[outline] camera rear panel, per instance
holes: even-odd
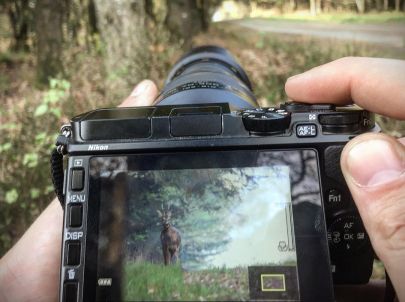
[[[255,109],[236,112],[231,112],[226,104],[209,105],[144,107],[132,109],[104,109],[91,112],[73,119],[71,124],[72,134],[67,148],[69,160],[65,175],[65,208],[61,281],[61,301],[84,301],[89,289],[98,287],[107,288],[112,286],[113,279],[108,276],[104,278],[86,273],[86,269],[99,265],[98,254],[88,247],[99,243],[97,238],[88,234],[97,234],[99,226],[97,218],[89,216],[89,200],[102,189],[90,185],[90,162],[93,157],[145,154],[178,154],[182,152],[213,152],[265,150],[314,150],[320,179],[320,193],[327,229],[324,234],[329,245],[331,269],[335,283],[355,284],[368,282],[372,270],[373,253],[369,240],[341,172],[339,162],[340,154],[345,143],[358,134],[369,131],[379,131],[378,127],[374,126],[373,116],[368,112],[355,108],[347,108],[337,109],[331,105],[302,105],[286,104],[278,108]],[[99,210],[93,201],[91,210],[95,213]],[[297,301],[309,301],[303,293]]]

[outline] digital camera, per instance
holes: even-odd
[[[374,255],[370,242],[340,169],[339,161],[343,146],[352,138],[362,133],[379,131],[372,114],[355,106],[336,107],[331,104],[306,104],[287,102],[277,107],[261,108],[256,102],[249,79],[243,70],[224,48],[205,46],[193,50],[177,62],[170,73],[164,88],[152,106],[143,107],[98,109],[74,117],[68,125],[63,126],[52,156],[52,174],[56,192],[64,208],[63,244],[61,262],[60,301],[231,301],[242,300],[279,301],[333,301],[333,284],[352,284],[367,283],[371,274]]]

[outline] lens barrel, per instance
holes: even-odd
[[[246,109],[258,107],[249,79],[242,68],[225,48],[214,46],[204,46],[195,48],[181,58],[174,66],[169,73],[165,86],[155,102],[156,105],[174,105],[197,104],[224,103],[229,103],[231,110],[240,109]]]

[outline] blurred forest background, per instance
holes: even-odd
[[[261,106],[285,101],[284,84],[287,77],[343,56],[369,56],[405,58],[405,0],[277,0],[235,1],[171,0],[0,0],[0,256],[3,255],[54,197],[49,170],[49,154],[60,126],[74,115],[94,108],[118,105],[130,92],[136,83],[145,78],[155,80],[161,88],[167,72],[178,57],[190,47],[204,44],[215,44],[226,47],[235,55],[250,76]],[[380,117],[379,121],[390,135],[402,136],[405,132],[403,123]]]

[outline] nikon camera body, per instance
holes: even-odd
[[[209,46],[196,49],[182,58],[170,72],[166,85],[153,106],[145,107],[98,109],[76,116],[63,128],[52,157],[53,179],[56,192],[64,207],[63,249],[61,263],[60,301],[197,301],[206,300],[223,301],[250,300],[273,301],[333,301],[333,284],[367,284],[371,274],[374,255],[370,242],[340,169],[340,154],[345,144],[358,134],[379,131],[372,114],[355,106],[337,107],[331,104],[304,104],[288,102],[277,107],[261,108],[256,103],[249,80],[243,70],[223,48]],[[63,156],[68,159],[64,169]]]

